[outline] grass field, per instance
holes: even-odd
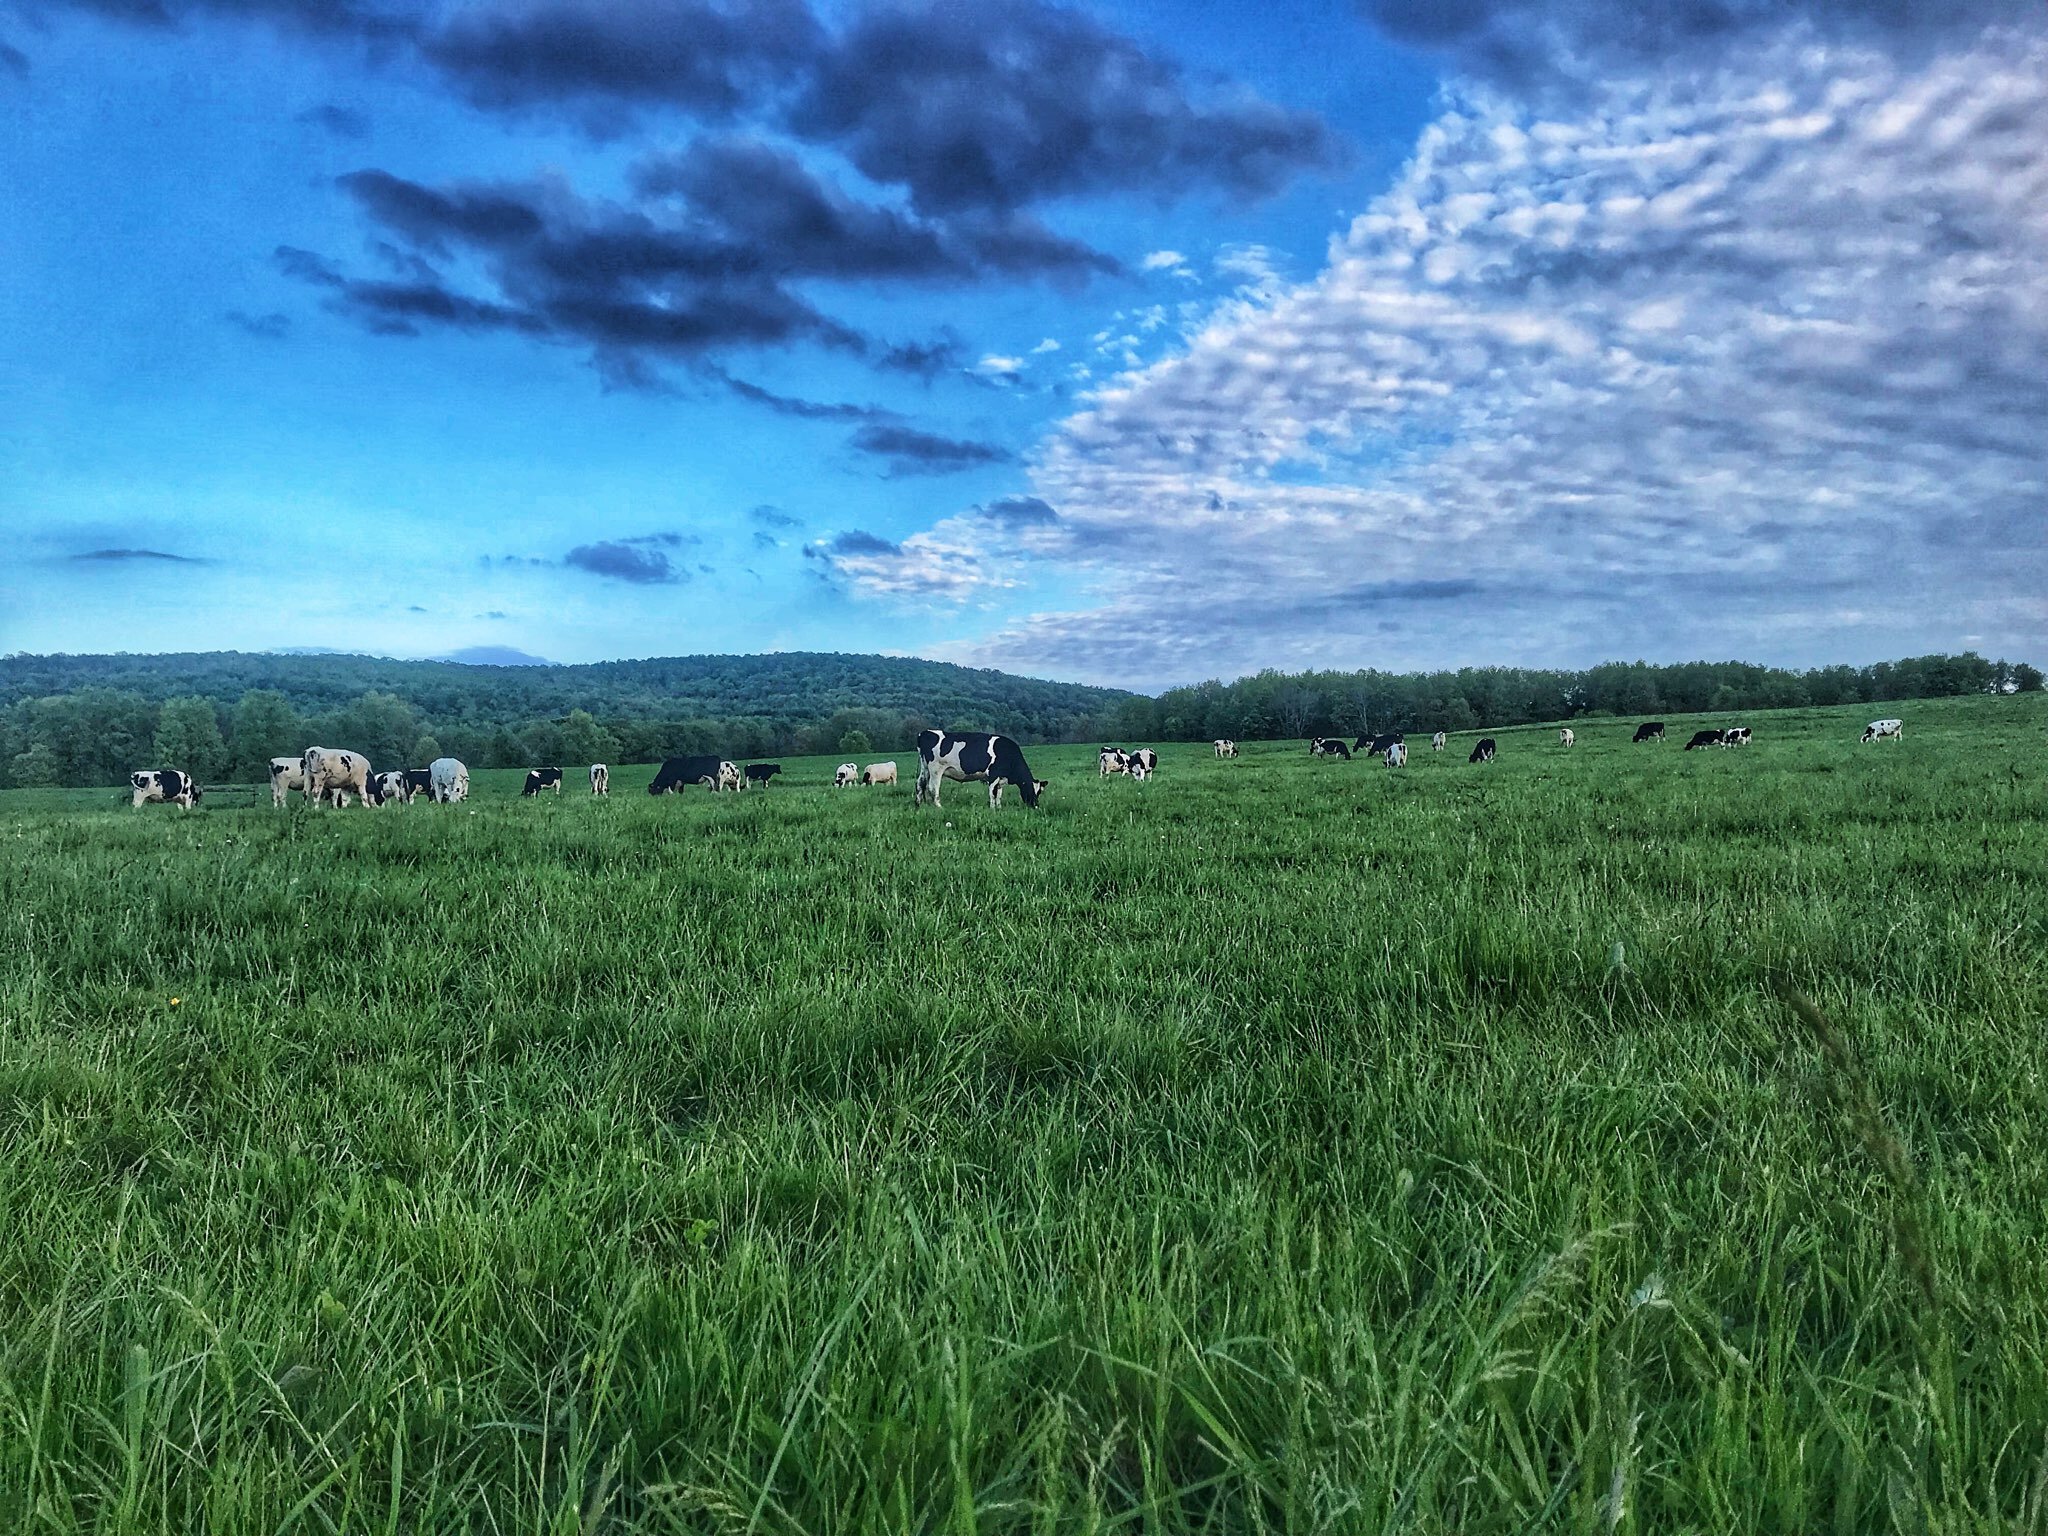
[[[1152,783],[1096,779],[1091,747],[1031,752],[1053,787],[1038,813],[956,784],[936,814],[898,790],[828,790],[832,760],[797,761],[770,791],[650,800],[647,769],[614,771],[612,799],[517,800],[517,774],[479,774],[470,805],[363,812],[131,809],[115,791],[0,794],[0,1529],[26,1531],[1992,1531],[2048,1529],[2048,716],[2037,697],[1759,715],[1746,752],[1627,745],[1632,722],[1582,722],[1570,753],[1547,730],[1501,731],[1498,762],[1467,767],[1470,736],[1399,771],[1255,744],[1236,762],[1169,745]],[[1771,991],[1786,976],[1848,1037],[1803,1025]],[[1857,745],[1864,718],[1905,715],[1904,744]]]

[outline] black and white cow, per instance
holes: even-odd
[[[1707,746],[1718,746],[1724,744],[1724,731],[1717,729],[1702,729],[1697,731],[1687,743],[1684,750],[1688,751]]]
[[[436,803],[451,804],[466,800],[469,789],[469,774],[465,764],[451,757],[441,757],[430,764],[427,771],[431,797]]]
[[[1639,725],[1632,739],[1633,744],[1648,741],[1662,741],[1665,733],[1665,722],[1655,721]]]
[[[783,770],[780,763],[767,763],[765,764],[747,764],[744,769],[744,778],[749,783],[766,787],[772,778]]]
[[[1407,759],[1407,749],[1404,741],[1395,741],[1387,746],[1382,754],[1388,766],[1396,768],[1405,766]]]
[[[1213,744],[1217,759],[1239,757],[1239,750],[1236,741],[1231,739],[1216,739]]]
[[[1739,747],[1751,744],[1752,734],[1750,727],[1733,727],[1724,730],[1722,743],[1723,747]]]
[[[1481,738],[1469,756],[1468,762],[1474,764],[1486,763],[1494,760],[1497,752],[1497,744],[1494,738]]]
[[[132,806],[138,808],[146,804],[159,803],[177,804],[182,810],[189,810],[199,803],[202,791],[196,779],[176,769],[157,769],[132,772],[129,779],[133,793]]]
[[[1004,781],[997,781],[991,784],[992,803],[1000,807],[1002,791],[1006,786]],[[1037,795],[1042,797],[1049,787],[1049,780],[1033,780],[1035,790]]]
[[[1447,743],[1447,734],[1442,731],[1437,731],[1432,738],[1432,751],[1439,752],[1445,750]]]
[[[1149,779],[1157,770],[1157,753],[1151,749],[1137,749],[1126,753],[1127,772],[1132,778],[1142,781]]]
[[[389,802],[409,804],[411,799],[405,770],[393,770],[376,773],[370,776],[364,798],[366,804],[379,808]]]
[[[562,789],[563,773],[559,767],[530,769],[521,792],[522,796],[535,796],[551,789],[558,797]]]
[[[269,762],[269,774],[274,807],[282,808],[286,803],[289,793],[294,790],[304,790],[305,784],[302,756],[274,757]]]
[[[940,805],[940,786],[945,779],[989,782],[991,808],[1000,807],[1002,787],[1016,785],[1027,808],[1037,806],[1040,784],[1032,775],[1019,745],[1009,736],[983,732],[954,732],[931,728],[918,733],[919,768],[913,805],[921,805],[928,797],[935,808]]]
[[[1340,739],[1316,737],[1310,742],[1309,749],[1311,756],[1338,756],[1348,760],[1352,757],[1351,749]]]
[[[312,746],[302,756],[302,770],[307,798],[315,804],[330,804],[338,808],[345,808],[351,794],[369,803],[372,769],[368,759],[358,752]]]
[[[406,801],[409,803],[418,796],[424,794],[433,799],[433,776],[431,767],[419,769],[408,769],[404,771]]]
[[[1128,773],[1129,763],[1127,754],[1121,749],[1106,746],[1099,748],[1098,756],[1099,776],[1110,776]]]
[[[1898,718],[1887,718],[1872,721],[1865,728],[1861,737],[1861,743],[1868,743],[1875,740],[1891,739],[1898,743],[1903,741],[1903,720]]]
[[[1559,733],[1560,746],[1571,749],[1575,744],[1575,733],[1570,727],[1562,727]]]
[[[693,785],[704,785],[714,793],[724,790],[739,791],[744,781],[739,765],[708,754],[666,758],[647,791],[651,795],[678,793]]]
[[[835,770],[834,787],[838,788],[851,787],[859,783],[860,769],[857,763],[848,762],[840,764]]]
[[[594,796],[607,797],[609,782],[608,766],[600,763],[590,765],[589,773],[591,792]]]
[[[1360,736],[1353,749],[1357,753],[1374,756],[1383,756],[1389,747],[1397,743],[1405,745],[1405,735],[1400,732]]]

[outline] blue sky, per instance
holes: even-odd
[[[1257,5],[836,4],[807,0],[0,0],[0,559],[0,651],[327,647],[414,656],[508,647],[556,660],[793,648],[898,651],[1145,688],[1259,668],[1731,657],[1805,663],[1971,647],[2038,658],[2048,616],[2048,33],[2038,6],[1967,0],[1922,7],[1717,0],[1666,13],[1610,0]]]

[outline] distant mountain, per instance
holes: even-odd
[[[464,648],[440,657],[432,659],[463,665],[478,666],[546,667],[553,664],[546,659],[508,646],[485,645]]]

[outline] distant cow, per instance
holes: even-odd
[[[849,787],[859,782],[859,764],[849,762],[840,764],[835,771],[834,787]]]
[[[991,790],[992,802],[995,806],[1000,807],[1002,791],[1007,786],[1003,780],[992,783]],[[1042,797],[1049,787],[1049,781],[1039,779],[1033,781],[1037,796]]]
[[[176,769],[157,769],[132,772],[129,779],[133,793],[132,806],[136,808],[153,803],[177,804],[182,810],[189,810],[200,801],[201,791],[196,779]]]
[[[703,784],[714,793],[724,790],[739,791],[744,781],[738,765],[711,755],[693,755],[667,758],[647,790],[650,795],[677,793],[692,785]]]
[[[894,760],[870,764],[861,772],[861,781],[863,785],[875,786],[885,784],[896,784],[898,780],[898,767]]]
[[[1407,749],[1404,742],[1397,741],[1390,744],[1383,753],[1384,758],[1388,766],[1396,768],[1405,766],[1407,759]]]
[[[1447,737],[1445,732],[1439,731],[1432,736],[1432,750],[1438,752],[1445,750],[1447,743]]]
[[[1561,745],[1566,748],[1574,747],[1575,743],[1575,734],[1570,727],[1560,729],[1559,736]]]
[[[1017,742],[1002,734],[925,729],[918,735],[919,768],[913,804],[921,805],[927,797],[938,808],[941,783],[949,778],[964,782],[977,780],[989,782],[991,808],[1000,807],[1002,787],[1015,784],[1027,808],[1037,806],[1040,783],[1033,777]]]
[[[773,777],[782,771],[782,765],[777,763],[749,764],[744,767],[744,778],[746,782],[766,786]]]
[[[1722,745],[1726,748],[1751,745],[1751,727],[1734,727],[1726,729],[1723,733]]]
[[[451,757],[441,757],[430,764],[428,770],[432,798],[436,803],[451,804],[466,800],[469,789],[469,774],[465,764]]]
[[[1684,750],[1688,751],[1702,747],[1723,745],[1724,732],[1718,729],[1703,729],[1696,732],[1686,745]]]
[[[608,786],[609,778],[607,765],[600,763],[590,765],[589,774],[591,791],[594,796],[608,796]]]
[[[1225,758],[1236,758],[1239,754],[1237,743],[1230,739],[1216,739],[1213,744],[1216,757],[1220,759]]]
[[[1141,781],[1148,779],[1157,771],[1157,753],[1152,749],[1137,749],[1126,754],[1127,771],[1130,776]]]
[[[392,800],[404,805],[410,801],[406,772],[402,770],[392,770],[372,774],[368,780],[365,802],[373,806],[381,806]]]
[[[1648,741],[1661,741],[1665,733],[1665,722],[1657,721],[1639,725],[1632,739],[1633,744]]]
[[[559,797],[563,781],[563,773],[559,767],[530,769],[521,792],[522,796],[536,796],[550,789]]]
[[[306,782],[304,774],[302,756],[274,757],[269,762],[269,774],[274,807],[283,808],[291,791],[304,789]]]
[[[1887,738],[1902,742],[1903,730],[1903,721],[1897,718],[1887,718],[1870,722],[1862,733],[1861,742],[1866,743]]]
[[[1490,762],[1494,760],[1497,750],[1497,744],[1494,738],[1481,738],[1469,756],[1468,762],[1474,764]]]
[[[1109,776],[1127,773],[1129,766],[1128,755],[1120,749],[1109,747],[1100,747],[1098,755],[1099,776]]]
[[[1370,736],[1360,736],[1353,749],[1357,753],[1374,756],[1383,756],[1389,747],[1398,743],[1405,745],[1405,736],[1401,732],[1375,734]]]
[[[1352,750],[1340,739],[1329,739],[1317,737],[1310,742],[1309,751],[1312,756],[1339,756],[1349,761]]]
[[[344,750],[314,747],[306,750],[302,757],[302,770],[307,798],[316,804],[331,804],[338,808],[346,807],[351,793],[369,803],[370,763],[362,754]]]
[[[432,798],[432,768],[404,770],[405,796],[408,803],[421,794],[427,794]]]

